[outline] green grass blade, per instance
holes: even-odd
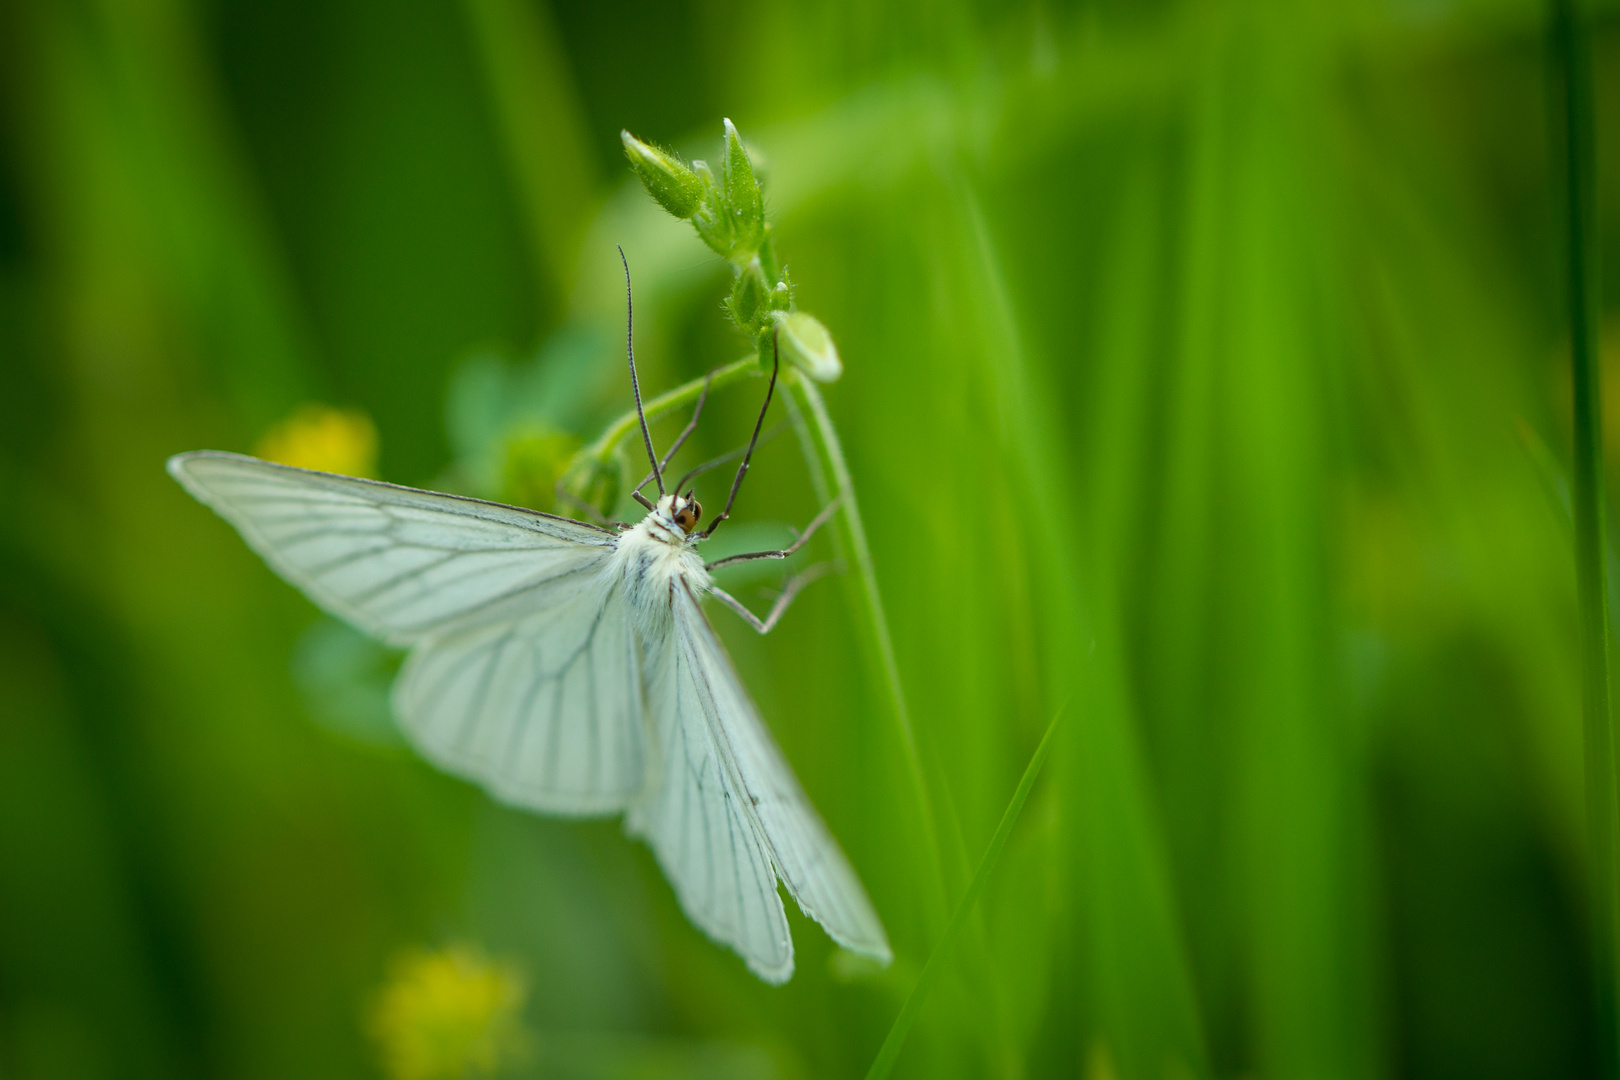
[[[1015,824],[1048,755],[1052,741],[1065,712],[1066,705],[1059,708],[1034,752],[968,887],[955,910],[944,934],[932,951],[919,978],[894,1022],[867,1074],[867,1080],[878,1080],[889,1075],[903,1047],[906,1037],[940,976],[953,945],[968,923],[974,906],[993,872]]]
[[[1592,86],[1588,42],[1575,0],[1554,0],[1552,31],[1562,89],[1567,268],[1574,400],[1574,505],[1577,588],[1580,611],[1584,744],[1590,869],[1594,996],[1601,1076],[1615,1076],[1620,1059],[1615,1040],[1620,1029],[1616,1022],[1616,871],[1615,858],[1616,786],[1612,726],[1609,622],[1604,539],[1601,372],[1594,349],[1593,300],[1597,295]]]
[[[546,8],[503,0],[466,0],[465,10],[529,236],[530,256],[543,283],[542,310],[563,308],[573,287],[581,240],[594,196],[595,180],[582,105],[567,73],[567,60]]]
[[[946,904],[944,865],[937,816],[900,675],[857,498],[838,435],[818,389],[810,379],[795,377],[790,387],[803,398],[816,444],[832,479],[835,495],[843,500],[839,519],[842,540],[852,554],[863,603],[905,754],[907,773],[912,785],[925,842],[925,855],[934,887],[932,894],[936,898],[928,908],[935,925]]]
[[[996,430],[1018,503],[1026,508],[1030,562],[1049,598],[1031,613],[1041,630],[1049,700],[1080,699],[1073,736],[1052,767],[1062,776],[1055,872],[1070,905],[1052,945],[1070,968],[1071,985],[1054,990],[1052,1024],[1065,1034],[1042,1051],[1060,1056],[1076,1049],[1060,1043],[1078,1036],[1107,1056],[1120,1075],[1136,1075],[1172,1060],[1195,1076],[1206,1073],[1202,1020],[1180,927],[1166,847],[1141,741],[1138,711],[1106,569],[1064,539],[1084,535],[1083,516],[1063,493],[1077,490],[1070,437],[1054,404],[1063,394],[1061,377],[1027,350],[1014,306],[1012,287],[978,196],[963,183],[950,222],[940,222],[941,233],[954,239],[961,309],[971,317],[970,346],[995,394]]]

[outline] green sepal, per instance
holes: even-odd
[[[727,118],[724,122],[725,136],[721,175],[721,189],[724,207],[732,224],[733,236],[733,255],[751,254],[758,249],[764,237],[764,211],[762,195],[746,150],[734,125]]]
[[[765,222],[762,231],[762,238],[758,248],[757,257],[766,280],[770,282],[782,282],[785,278],[777,257],[774,246],[774,232],[769,222]]]
[[[667,211],[677,218],[688,219],[698,212],[704,200],[705,187],[698,174],[673,154],[639,140],[627,130],[621,130],[621,139],[630,165],[649,193]]]
[[[596,509],[603,518],[611,515],[617,506],[623,483],[623,468],[616,455],[603,459],[587,454],[578,454],[564,474],[561,484],[562,489],[571,499],[561,501],[559,510],[572,515],[579,507],[570,505],[570,501],[587,505]]]
[[[767,281],[759,260],[755,258],[739,270],[727,303],[728,310],[737,326],[747,332],[755,331],[768,324],[775,291]]]
[[[703,194],[700,206],[691,219],[700,238],[713,250],[724,258],[731,259],[735,246],[735,233],[731,216],[726,210],[720,189],[706,162],[698,159],[691,164],[702,188]]]

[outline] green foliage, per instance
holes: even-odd
[[[466,946],[525,987],[511,1076],[860,1076],[963,909],[893,1069],[896,1077],[1546,1077],[1592,1075],[1578,613],[1574,584],[1569,339],[1542,4],[1333,3],[641,5],[630,12],[512,0],[197,5],[6,0],[0,17],[0,688],[0,1075],[375,1077],[374,1006],[397,980],[392,959]],[[787,758],[869,887],[897,950],[890,970],[862,966],[795,915],[798,974],[768,989],[682,917],[652,857],[613,823],[546,820],[498,806],[402,747],[383,706],[397,657],[324,619],[161,472],[167,453],[204,446],[247,451],[314,401],[371,430],[383,479],[545,504],[558,490],[617,514],[646,468],[628,409],[621,243],[635,277],[637,356],[659,446],[666,448],[713,377],[678,471],[741,445],[759,408],[761,340],[792,366],[733,520],[759,537],[785,537],[841,490],[846,512],[803,555],[846,570],[811,587],[767,639],[713,616]],[[1596,265],[1620,266],[1615,8],[1593,4]],[[1620,387],[1614,274],[1591,288],[1592,357]],[[1065,725],[1015,824],[996,825],[1061,702]],[[771,564],[726,585],[759,607],[793,570]],[[1618,395],[1605,404],[1608,473],[1620,453]],[[706,507],[725,501],[722,469],[694,481]]]

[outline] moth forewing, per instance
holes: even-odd
[[[224,517],[274,570],[327,611],[391,643],[408,646],[474,622],[498,620],[505,612],[541,609],[605,563],[616,542],[612,533],[567,519],[478,500],[291,467],[218,451],[198,451],[170,457],[167,470],[195,497]]]

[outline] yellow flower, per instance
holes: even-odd
[[[356,410],[344,410],[313,403],[302,406],[289,417],[273,426],[258,443],[254,454],[265,460],[310,469],[347,475],[369,477],[375,475],[378,437],[375,426],[365,414]]]
[[[388,981],[374,1001],[368,1019],[368,1029],[379,1045],[386,1074],[395,1080],[458,1080],[471,1075],[488,1075],[523,1048],[519,1015],[526,992],[521,978],[509,968],[492,963],[473,948],[452,945],[437,951],[414,951],[396,959]]]

